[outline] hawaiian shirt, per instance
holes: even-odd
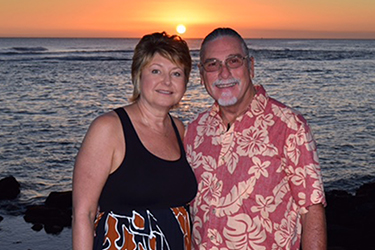
[[[200,114],[188,126],[184,141],[188,160],[195,172],[198,182],[198,193],[191,205],[191,209],[193,224],[193,248],[198,249],[216,250],[243,249],[299,249],[301,238],[301,214],[307,213],[309,205],[321,203],[326,206],[320,167],[315,142],[307,122],[300,114],[283,104],[268,96],[261,85],[255,86],[257,93],[250,104],[246,113],[237,118],[230,128],[225,127],[219,113],[219,107],[217,102],[208,110]]]

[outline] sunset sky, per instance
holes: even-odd
[[[136,37],[140,37],[147,33],[158,31],[165,31],[171,34],[176,33],[176,25],[181,24],[186,25],[186,31],[182,36],[186,38],[201,38],[218,26],[232,27],[241,33],[244,38],[366,38],[375,39],[375,0],[369,0],[237,0],[187,0],[181,1],[163,0],[21,0],[0,0],[0,37]]]

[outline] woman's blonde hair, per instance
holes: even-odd
[[[183,66],[185,77],[185,84],[187,84],[189,80],[189,77],[192,65],[192,62],[189,49],[187,44],[180,36],[176,35],[168,35],[165,31],[160,33],[155,33],[147,35],[141,38],[135,49],[132,61],[131,73],[132,77],[132,83],[134,87],[133,94],[130,100],[134,102],[139,99],[140,94],[140,89],[139,82],[140,84],[141,73],[143,69],[152,59],[156,53],[158,53],[169,60],[178,65]]]

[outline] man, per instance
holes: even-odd
[[[268,96],[262,86],[252,84],[254,73],[254,60],[250,57],[246,43],[237,32],[229,28],[218,28],[209,34],[203,41],[200,53],[200,67],[201,80],[209,94],[215,101],[212,107],[200,114],[188,127],[185,138],[185,145],[188,159],[195,172],[198,182],[198,193],[191,207],[193,222],[193,244],[196,249],[299,249],[302,244],[303,249],[326,249],[326,229],[324,208],[326,204],[315,142],[306,121],[300,114]]]

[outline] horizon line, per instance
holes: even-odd
[[[143,36],[137,37],[125,37],[117,36],[119,37],[111,36],[107,36],[109,37],[103,36],[1,36],[0,34],[0,39],[141,39],[142,37]],[[243,37],[243,39],[249,40],[253,39],[254,40],[375,40],[375,38],[348,37],[309,37],[311,38],[305,37]],[[201,40],[205,38],[203,37],[200,38],[198,37],[195,38],[193,37],[184,38],[182,34],[177,34],[185,40]]]

